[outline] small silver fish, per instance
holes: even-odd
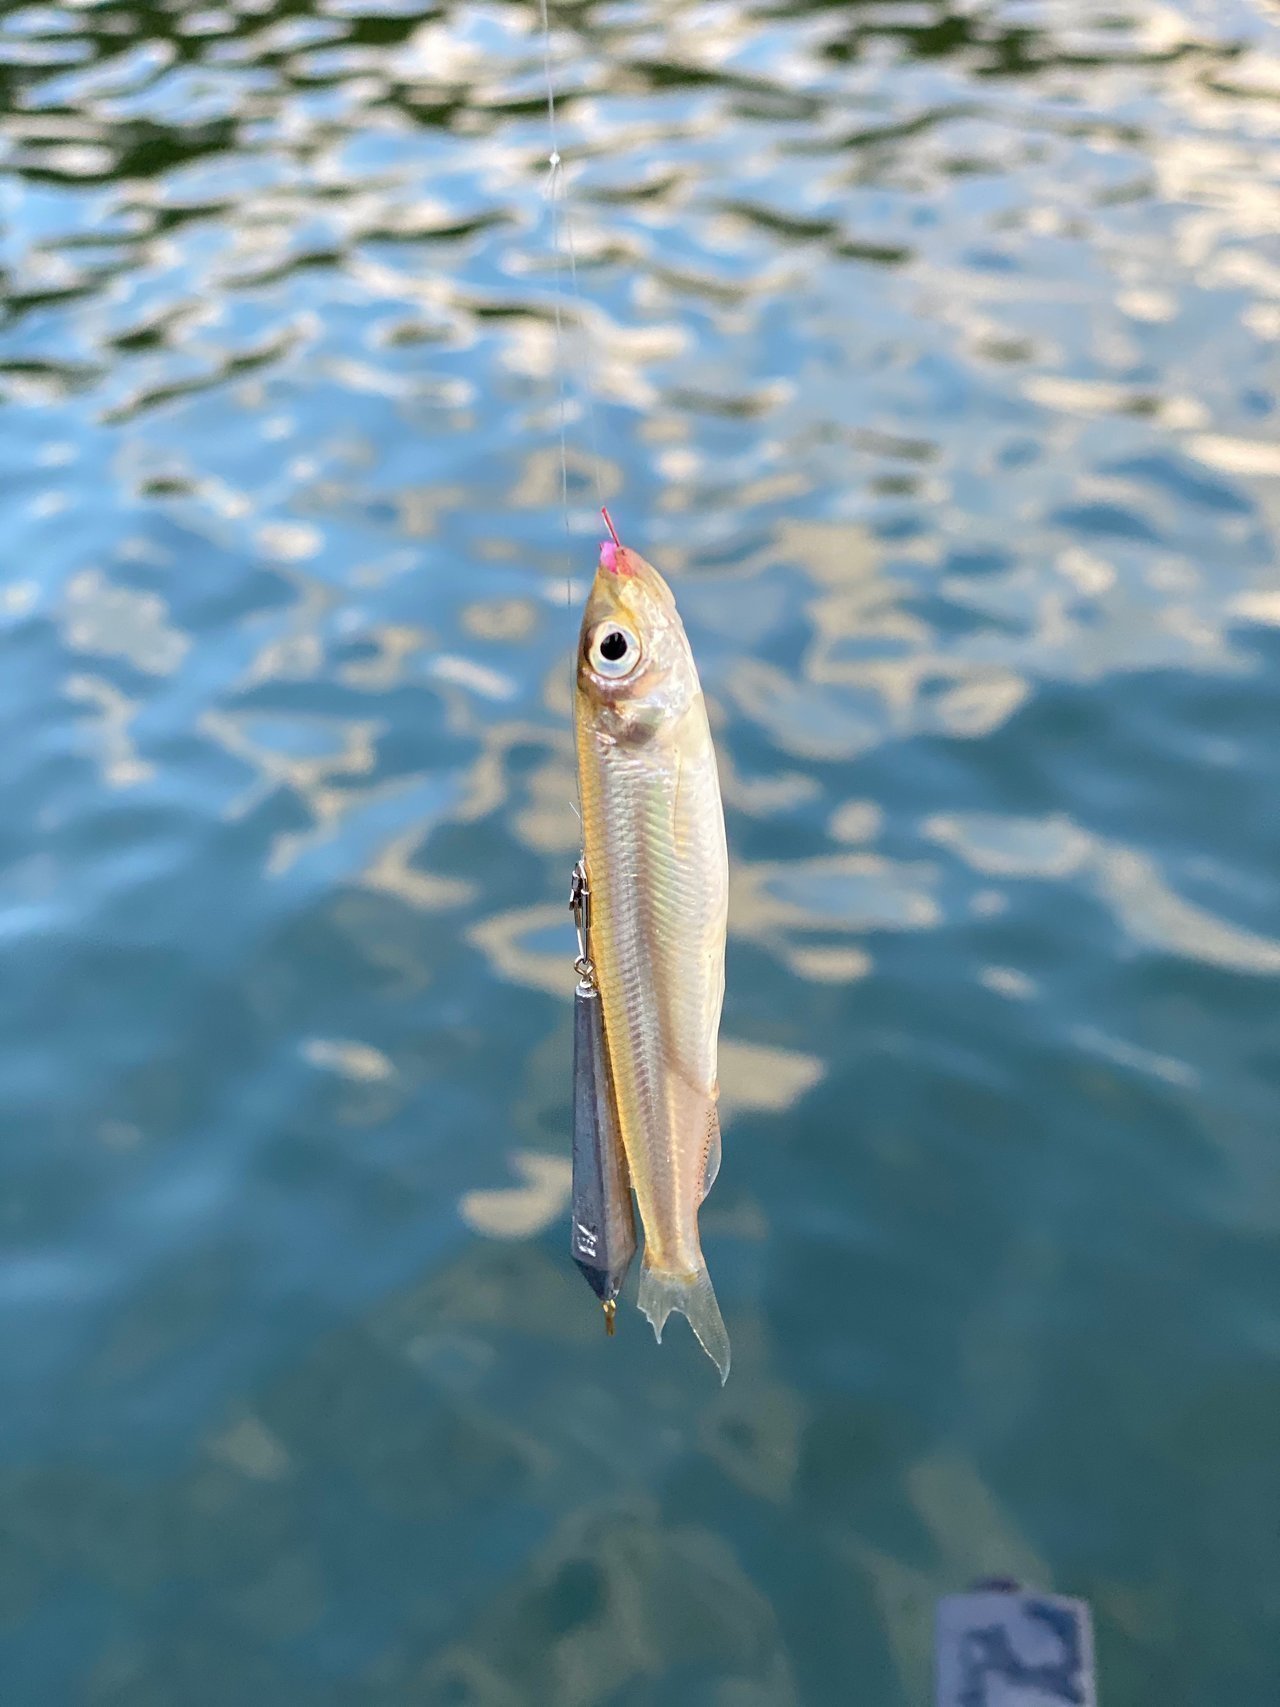
[[[682,1312],[725,1381],[730,1363],[729,1341],[702,1254],[697,1212],[720,1167],[717,1048],[723,994],[728,882],[727,850],[715,755],[697,670],[670,590],[656,569],[615,540],[604,544],[582,624],[576,679],[575,724],[586,871],[592,906],[591,948],[623,1146],[644,1229],[645,1246],[638,1302],[659,1337],[671,1310]]]

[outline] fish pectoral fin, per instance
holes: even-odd
[[[722,1157],[722,1143],[718,1111],[713,1103],[709,1109],[706,1142],[706,1149],[702,1190],[702,1199],[705,1200],[719,1173]]]
[[[730,1364],[730,1342],[705,1264],[693,1273],[672,1273],[651,1268],[646,1260],[642,1269],[638,1298],[639,1307],[650,1322],[660,1343],[666,1321],[673,1309],[685,1315],[704,1350],[716,1365],[723,1385],[727,1380]]]

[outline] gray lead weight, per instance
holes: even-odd
[[[577,986],[574,1003],[573,1118],[573,1153],[571,1255],[605,1308],[608,1331],[612,1332],[613,1307],[631,1266],[637,1246],[630,1181],[617,1115],[605,1044],[601,1000],[595,988],[584,979]]]

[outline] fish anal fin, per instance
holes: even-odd
[[[701,1196],[704,1201],[719,1174],[722,1157],[722,1142],[718,1111],[714,1101],[708,1110],[705,1157],[702,1190]]]

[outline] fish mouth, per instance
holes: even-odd
[[[621,578],[633,578],[640,574],[643,561],[638,555],[614,539],[600,541],[598,571]]]
[[[610,539],[600,543],[599,561],[583,614],[583,634],[599,623],[611,620],[633,624],[637,622],[645,591],[651,583],[652,575],[645,573],[648,567],[637,554]]]
[[[599,607],[599,617],[636,610],[638,601],[648,596],[674,608],[674,597],[661,574],[637,552],[613,540],[607,540],[600,543],[598,566],[589,598],[589,608]]]

